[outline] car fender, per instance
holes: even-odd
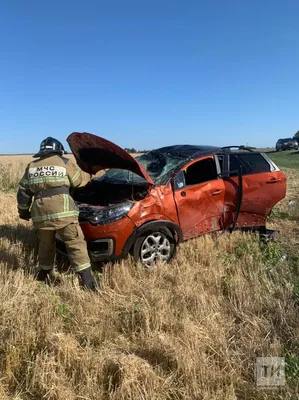
[[[181,228],[176,224],[168,220],[151,220],[153,221],[148,221],[136,228],[127,240],[124,246],[123,251],[124,255],[128,254],[137,238],[141,236],[147,232],[159,230],[165,233],[165,234],[169,234],[169,230],[176,234],[176,240],[177,244],[183,241],[183,234]]]

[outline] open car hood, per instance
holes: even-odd
[[[74,132],[68,136],[67,141],[73,153],[80,168],[84,171],[90,174],[96,174],[99,170],[114,168],[128,170],[136,174],[145,179],[148,183],[152,185],[153,181],[139,162],[131,156],[128,152],[115,144],[103,138],[90,133],[82,132]]]

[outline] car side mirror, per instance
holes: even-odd
[[[185,188],[185,180],[184,171],[180,171],[172,180],[172,186],[174,190],[178,190],[183,188],[184,186]]]

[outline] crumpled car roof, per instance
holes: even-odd
[[[176,174],[184,165],[193,159],[206,155],[218,153],[223,153],[228,151],[215,146],[185,145],[173,145],[152,150],[136,158],[146,169],[148,173],[155,183],[164,185],[168,183],[172,176]]]
[[[201,156],[210,153],[218,152],[218,151],[222,152],[222,149],[218,147],[214,146],[196,145],[190,145],[184,144],[186,145],[176,145],[168,146],[153,150],[147,153],[148,154],[153,153],[157,153],[173,155],[177,155],[187,159]]]

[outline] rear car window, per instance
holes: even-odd
[[[245,154],[232,154],[228,157],[230,157],[230,176],[234,176],[238,175],[240,165],[242,165],[242,169],[243,175],[267,172],[270,172],[271,170],[270,164],[267,161],[261,154],[257,153],[247,153]]]

